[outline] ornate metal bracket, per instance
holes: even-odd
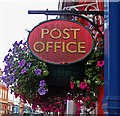
[[[92,25],[94,26],[97,31],[98,31],[102,38],[103,38],[103,36],[102,32],[99,28],[100,26],[104,26],[102,25],[98,25],[95,21],[97,20],[95,18],[100,16],[103,17],[104,17],[104,11],[75,11],[61,10],[58,11],[54,10],[45,10],[47,11],[43,10],[30,10],[29,9],[28,14],[44,14],[48,16],[48,15],[52,15],[67,16],[72,16],[76,17],[81,18],[87,21]],[[89,14],[89,15],[93,15],[93,19],[92,20],[85,16]]]

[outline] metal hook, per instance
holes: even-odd
[[[48,20],[48,15],[46,15],[46,20]],[[45,10],[48,11],[48,9]]]

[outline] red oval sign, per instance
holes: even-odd
[[[50,63],[59,64],[66,64],[73,63],[79,61],[83,59],[91,52],[93,45],[93,41],[92,36],[87,29],[80,24],[72,21],[55,19],[54,20],[50,20],[46,22],[42,22],[31,31],[28,37],[28,44],[30,49],[34,55],[40,59]]]

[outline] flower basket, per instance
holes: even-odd
[[[104,64],[103,57],[103,51],[104,47],[99,46],[99,44],[95,44],[94,48],[91,54],[85,59],[83,61],[72,64],[60,65],[48,64],[34,57],[29,50],[26,42],[21,41],[19,42],[15,42],[12,49],[9,49],[8,53],[5,57],[4,59],[5,67],[3,73],[2,79],[7,85],[15,95],[17,97],[19,96],[24,103],[29,102],[27,103],[31,104],[33,109],[37,108],[37,106],[41,107],[41,109],[45,112],[63,112],[65,111],[66,101],[69,100],[73,100],[75,101],[77,106],[79,111],[81,107],[82,106],[86,107],[86,113],[88,113],[95,109],[95,103],[97,100],[99,92],[98,91],[98,87],[102,85],[103,85],[103,79],[100,78],[103,77],[103,68]]]
[[[49,74],[47,80],[46,80],[48,85],[57,86],[69,86],[69,83],[71,79],[71,75],[72,77],[73,75],[74,79],[81,79],[83,78],[83,74],[85,62],[83,60],[82,62],[78,62],[73,64],[61,65],[47,64],[49,72]]]

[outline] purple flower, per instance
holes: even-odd
[[[9,54],[4,57],[4,61],[7,61],[8,59]]]
[[[10,77],[10,82],[13,83],[15,79],[15,78],[12,74]]]
[[[10,92],[12,95],[13,91],[12,88]]]
[[[4,76],[3,78],[2,76],[2,79],[5,83],[8,87],[11,83],[10,80],[11,79],[7,76]]]
[[[6,81],[4,81],[7,86],[7,88],[10,84],[10,81],[4,80]]]
[[[19,45],[22,44],[22,39],[19,43]]]
[[[43,87],[47,84],[45,84],[45,80],[41,80],[39,86]]]
[[[5,66],[4,70],[5,74],[8,74],[8,70],[9,70],[8,66]]]
[[[21,49],[25,51],[27,50],[27,47],[25,46]]]
[[[20,60],[22,61],[18,62],[19,66],[23,67],[25,65],[26,61],[27,60],[22,59],[24,60]]]
[[[14,54],[18,53],[16,51],[18,50],[14,47],[12,53]]]
[[[12,50],[10,48],[8,52],[11,52]]]
[[[24,42],[23,45],[26,45],[27,43],[28,42]]]
[[[4,81],[7,77],[8,76],[2,76],[2,80]]]
[[[26,73],[27,70],[25,66],[21,71],[21,75],[22,74]]]
[[[41,86],[38,90],[38,93],[41,95],[45,95],[48,91],[48,90],[42,87]]]
[[[16,70],[14,68],[13,74],[17,73],[16,72]]]
[[[9,62],[8,67],[12,67],[14,65],[10,63]]]
[[[18,46],[18,44],[16,40],[15,43],[13,45],[14,47]]]
[[[29,67],[30,67],[32,63],[28,62],[27,65]]]
[[[15,78],[12,74],[11,76],[3,76],[2,79],[6,84],[8,86],[12,83],[14,82]]]
[[[38,68],[38,69],[35,70],[35,73],[38,77],[42,72],[42,70]]]

